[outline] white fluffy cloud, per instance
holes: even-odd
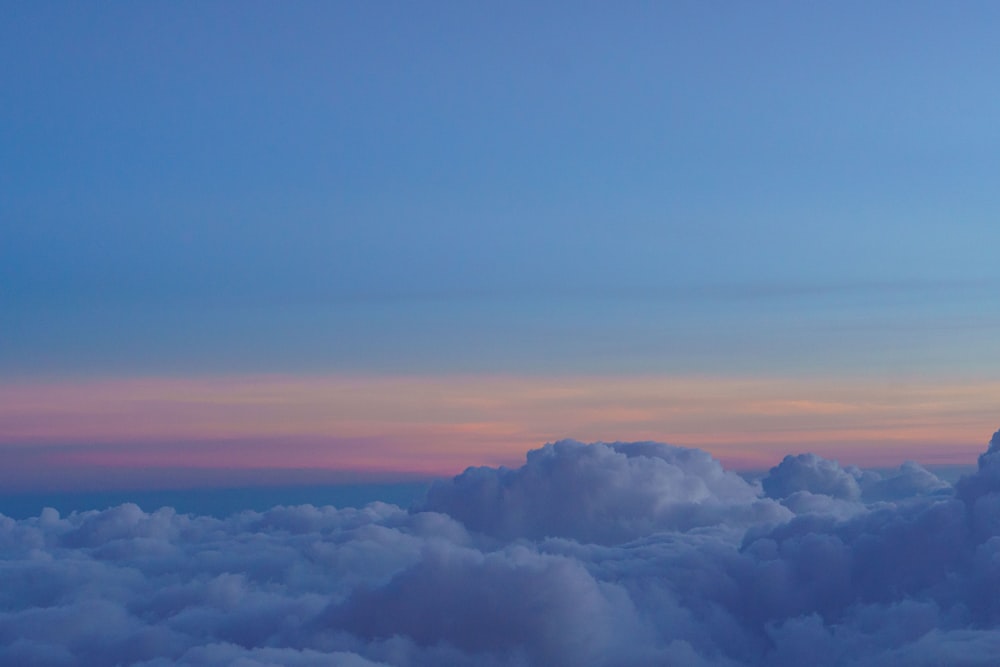
[[[433,489],[421,506],[408,510],[381,503],[355,509],[283,507],[221,519],[177,514],[168,507],[149,514],[132,505],[62,517],[50,510],[22,522],[0,517],[0,665],[264,666],[601,665],[785,666],[790,665],[995,665],[1000,636],[1000,433],[980,460],[980,470],[951,488],[915,463],[882,474],[852,469],[809,455],[787,458],[757,485],[726,471],[705,452],[649,443],[582,444],[566,441],[533,451],[520,469],[475,468]]]

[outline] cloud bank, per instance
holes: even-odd
[[[1000,431],[973,473],[952,487],[913,462],[881,474],[845,466],[808,454],[787,457],[758,482],[728,472],[706,452],[653,443],[583,444],[566,440],[532,451],[521,468],[474,468],[436,487],[413,509],[378,503],[360,509],[302,506],[241,513],[222,519],[179,514],[167,507],[148,514],[133,504],[62,517],[52,509],[26,520],[0,519],[0,665],[264,666],[601,665],[769,666],[996,665],[1000,640]]]

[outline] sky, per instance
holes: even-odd
[[[996,85],[1000,8],[993,3],[506,3],[52,3],[5,3],[0,18],[0,484],[22,491],[392,479],[455,474],[468,465],[520,465],[526,450],[557,440],[651,440],[704,448],[732,467],[767,468],[789,453],[810,451],[850,464],[971,463],[1000,421],[1000,188],[1000,92]]]

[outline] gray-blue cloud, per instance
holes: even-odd
[[[757,484],[726,471],[705,452],[651,443],[590,444],[563,441],[532,452],[519,469],[476,468],[432,489],[423,504],[410,510],[378,503],[360,509],[285,507],[218,518],[178,514],[168,507],[149,514],[132,505],[62,517],[53,510],[23,521],[0,517],[0,664],[33,665],[345,665],[681,665],[750,666],[994,665],[1000,641],[1000,432],[973,473],[952,488],[914,463],[881,474],[853,469],[809,455],[787,458]]]

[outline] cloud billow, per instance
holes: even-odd
[[[653,443],[555,443],[531,452],[521,468],[474,468],[434,487],[420,504],[408,510],[378,502],[362,509],[302,506],[236,514],[225,519],[178,514],[169,508],[147,513],[134,505],[62,516],[52,510],[19,522],[0,515],[0,664],[17,665],[363,666],[382,665],[631,665],[754,666],[995,665],[1000,637],[1000,432],[973,473],[952,487],[914,463],[881,473],[845,467],[809,454],[786,458],[757,483],[735,476],[705,452]]]
[[[526,464],[518,469],[471,468],[449,481],[435,484],[421,508],[451,515],[471,529],[506,540],[562,536],[590,542],[609,543],[620,542],[663,530],[685,531],[700,527],[752,523],[789,518],[789,513],[776,502],[760,497],[759,490],[734,473],[724,470],[719,462],[702,450],[675,447],[649,442],[587,445],[573,441],[562,441],[528,452]]]

